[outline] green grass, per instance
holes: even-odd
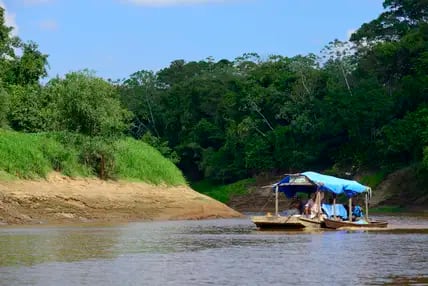
[[[199,192],[209,196],[215,199],[224,203],[229,203],[231,196],[239,194],[244,194],[248,192],[248,188],[251,184],[255,183],[255,179],[244,179],[231,184],[225,185],[217,185],[205,180],[198,182],[196,182],[191,185],[193,189]]]
[[[83,143],[93,140],[80,135],[70,134],[48,133],[30,134],[8,131],[0,129],[0,180],[10,180],[15,178],[26,179],[45,178],[51,171],[58,171],[68,176],[75,177],[97,176],[96,169],[87,162],[87,146]],[[143,142],[128,138],[114,141],[104,141],[100,144],[92,146],[91,152],[100,152],[107,146],[113,160],[113,172],[116,178],[135,181],[142,181],[153,184],[180,185],[187,185],[186,181],[180,170],[170,161],[162,156],[157,150]]]
[[[39,178],[43,178],[50,172],[54,170],[60,170],[67,175],[85,175],[85,168],[77,162],[76,151],[66,148],[61,144],[43,134],[27,134],[15,132],[0,130],[0,170],[10,176],[26,179]]]
[[[122,179],[138,180],[155,184],[159,184],[164,183],[168,185],[187,185],[186,181],[180,170],[170,161],[163,157],[160,152],[143,142],[128,138],[117,141],[116,144],[117,149],[115,158],[118,177]]]
[[[367,175],[364,175],[360,180],[361,183],[372,188],[374,188],[378,186],[385,178],[385,173],[380,171],[375,173]]]
[[[375,208],[371,208],[370,211],[372,213],[399,213],[404,211],[406,210],[402,207],[398,206],[394,206],[390,205],[392,206],[380,206]]]

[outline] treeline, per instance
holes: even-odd
[[[215,61],[209,58],[198,62],[175,61],[168,67],[157,72],[141,71],[135,73],[120,85],[122,100],[134,114],[131,135],[138,138],[148,133],[166,142],[180,157],[179,165],[189,177],[194,179],[207,178],[219,181],[231,181],[263,172],[282,171],[297,171],[309,169],[353,172],[362,168],[389,171],[411,164],[428,163],[428,23],[428,6],[426,1],[385,0],[384,5],[386,10],[377,19],[365,24],[353,34],[350,42],[333,41],[324,49],[319,57],[314,55],[287,57],[276,55],[262,58],[256,54],[246,54],[231,61],[225,60]]]
[[[69,73],[62,78],[58,77],[52,79],[44,85],[40,84],[40,80],[47,75],[47,56],[38,50],[38,45],[32,42],[24,43],[20,38],[12,36],[12,29],[4,24],[4,10],[0,7],[0,179],[13,177],[24,178],[46,177],[49,172],[58,171],[70,176],[97,176],[103,179],[124,179],[139,180],[156,184],[181,185],[187,183],[182,174],[174,164],[167,160],[157,151],[143,142],[139,142],[132,138],[126,138],[125,134],[130,127],[132,115],[121,103],[120,90],[118,85],[104,80],[87,71]]]
[[[352,36],[349,42],[333,41],[321,52],[321,56],[311,55],[288,57],[273,55],[266,58],[250,53],[232,60],[215,60],[210,58],[196,62],[174,61],[168,67],[156,72],[142,70],[121,81],[106,81],[86,71],[67,74],[64,78],[54,78],[44,85],[39,85],[39,79],[46,75],[47,56],[40,53],[34,43],[26,44],[10,36],[8,28],[3,24],[0,33],[1,65],[0,121],[3,127],[23,132],[72,132],[107,142],[110,137],[131,136],[149,143],[177,164],[190,180],[207,179],[222,182],[228,182],[266,172],[300,171],[309,169],[353,172],[363,168],[389,171],[412,164],[428,168],[428,6],[425,0],[384,0],[385,11],[376,19],[363,25]],[[21,56],[14,55],[17,48],[22,50]]]

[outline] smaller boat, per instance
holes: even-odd
[[[298,215],[294,216],[286,216],[272,215],[268,213],[267,215],[263,216],[256,216],[252,217],[252,221],[259,229],[264,230],[272,230],[277,229],[289,230],[293,229],[297,230],[305,228],[306,226],[304,222],[300,220]]]
[[[386,228],[388,224],[388,222],[384,221],[370,221],[362,220],[353,222],[347,221],[338,220],[330,219],[324,219],[325,228],[326,227],[331,229],[350,228],[362,228],[360,229],[367,228]]]

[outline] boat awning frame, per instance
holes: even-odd
[[[309,193],[313,193],[319,190],[320,191],[331,193],[338,195],[343,194],[350,198],[360,194],[368,192],[370,194],[371,190],[370,188],[359,183],[353,180],[349,180],[321,174],[314,172],[303,172],[305,173],[300,173],[288,175],[272,186],[274,190],[278,187],[278,191],[285,193],[286,196],[290,198],[295,196],[297,192]]]

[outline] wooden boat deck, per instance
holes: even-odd
[[[321,222],[317,220],[304,217],[300,216],[277,216],[267,215],[265,216],[256,216],[252,217],[252,222],[260,229],[293,229],[314,228],[321,228]]]
[[[268,215],[264,216],[256,216],[252,217],[252,222],[260,229],[302,229],[306,226],[295,216],[287,216],[283,217],[279,216],[271,216]]]
[[[369,228],[386,228],[388,224],[386,221],[371,221],[367,224],[361,224],[353,222],[345,221],[341,221],[329,219],[325,219],[324,221],[325,227],[332,229],[347,228],[362,228],[360,229]]]

